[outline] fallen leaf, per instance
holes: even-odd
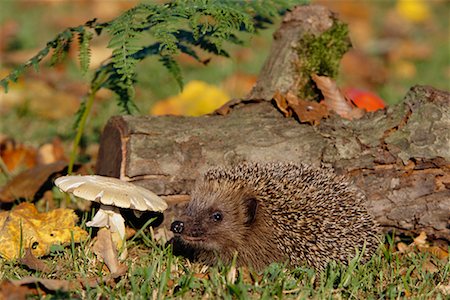
[[[43,261],[35,257],[32,252],[30,248],[27,248],[25,252],[25,253],[24,257],[20,258],[19,260],[21,264],[25,265],[29,268],[33,270],[41,271],[42,272],[47,273],[51,270],[50,269]]]
[[[9,138],[4,138],[0,144],[0,155],[8,170],[11,171],[21,168],[27,169],[35,166],[37,161],[36,155],[36,151],[34,148],[26,146],[22,144],[17,144],[13,139]]]
[[[277,90],[273,97],[274,100],[277,108],[282,112],[285,117],[291,117],[292,113],[292,112],[289,108],[289,106],[287,102],[286,97],[283,95]]]
[[[24,198],[32,200],[45,184],[50,180],[52,176],[63,171],[67,167],[67,163],[63,161],[59,161],[54,163],[45,165],[39,165],[24,171],[16,176],[0,189],[0,202],[12,202],[17,199]],[[50,183],[47,187],[51,188]]]
[[[59,138],[54,138],[56,139],[53,139],[52,143],[48,143],[43,145],[38,149],[37,154],[37,158],[38,164],[50,164],[59,161],[67,161],[67,158],[65,156],[61,141]]]
[[[60,208],[44,213],[39,213],[34,205],[27,203],[21,203],[10,211],[0,212],[0,254],[3,258],[11,260],[20,257],[21,245],[23,249],[30,248],[34,256],[38,257],[49,253],[51,245],[58,244],[63,245],[72,242],[78,243],[87,237],[87,232],[75,225],[78,218],[73,210]]]
[[[398,0],[396,5],[396,9],[399,15],[405,19],[412,22],[417,23],[421,23],[429,19],[431,15],[429,5],[426,0]]]
[[[413,244],[417,246],[422,246],[426,244],[427,235],[426,234],[423,230],[420,234],[420,235],[415,238],[414,239]]]
[[[209,280],[209,274],[207,273],[194,273],[193,276],[194,278],[201,279]]]
[[[408,252],[409,250],[409,246],[402,242],[400,242],[397,244],[397,248],[399,252],[404,253]]]
[[[336,82],[330,78],[325,76],[319,76],[313,73],[312,78],[317,86],[321,91],[324,97],[324,102],[328,109],[335,112],[342,117],[350,120],[355,119],[361,118],[364,114],[364,110],[355,107],[346,99],[337,86]]]
[[[118,259],[117,249],[112,240],[112,236],[110,230],[106,228],[101,228],[97,234],[97,239],[93,246],[93,251],[98,257],[102,259],[108,268],[113,278],[119,277],[125,274],[128,268],[126,265],[120,263]]]
[[[226,115],[230,113],[234,106],[235,106],[243,102],[241,99],[231,99],[231,100],[227,102],[214,111],[215,114],[222,115]]]
[[[444,260],[444,259],[448,259],[449,255],[449,253],[445,250],[437,246],[433,246],[429,247],[418,246],[419,251],[425,253],[429,253],[435,256],[439,259]]]
[[[402,253],[411,252],[415,249],[422,253],[429,253],[438,258],[439,259],[444,260],[448,259],[449,255],[447,250],[448,244],[444,243],[444,245],[439,245],[430,246],[427,240],[427,236],[425,232],[421,232],[419,236],[416,237],[410,245],[406,245],[406,244],[401,242],[397,244],[397,249]]]
[[[125,239],[127,240],[133,237],[136,233],[136,229],[130,227],[126,227],[125,230]]]
[[[5,300],[23,300],[27,299],[27,296],[31,294],[36,295],[37,295],[37,293],[36,289],[32,289],[28,287],[24,286],[18,286],[14,284],[10,281],[9,280],[5,280],[0,283],[0,299]]]
[[[372,92],[355,88],[348,88],[343,90],[343,92],[346,98],[351,100],[358,108],[364,109],[369,112],[376,111],[380,109],[384,109],[385,105],[384,101],[374,93]]]
[[[19,286],[38,283],[43,285],[46,289],[53,291],[61,290],[66,292],[71,290],[80,289],[81,287],[80,283],[78,281],[74,280],[69,280],[48,279],[33,277],[29,276],[31,277],[25,277],[19,280],[13,280],[12,283],[17,286]]]
[[[438,267],[429,260],[426,260],[422,265],[422,270],[423,270],[430,273],[435,273],[439,271]]]
[[[216,109],[227,102],[230,98],[223,90],[217,87],[201,81],[196,81],[194,80],[185,85],[183,91],[179,94],[159,102],[151,109],[151,114],[156,115],[176,115],[197,116],[213,112]]]
[[[321,119],[325,118],[329,115],[327,107],[324,104],[315,102],[302,100],[290,92],[288,92],[285,97],[290,109],[295,113],[298,118],[302,123],[319,124]]]

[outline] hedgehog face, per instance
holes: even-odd
[[[182,213],[171,225],[171,230],[184,242],[195,248],[223,251],[237,249],[246,243],[246,237],[250,231],[257,212],[258,202],[249,189],[231,184],[207,181],[196,185],[196,189],[193,191],[191,200]]]

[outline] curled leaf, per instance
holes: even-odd
[[[344,96],[339,89],[335,81],[329,77],[323,76],[319,76],[313,73],[312,78],[317,86],[321,91],[324,97],[324,102],[328,109],[335,112],[342,117],[348,119],[357,119],[361,118],[364,114],[364,110],[358,108],[353,106]]]
[[[93,248],[94,253],[104,261],[110,271],[112,277],[116,278],[125,274],[127,270],[127,266],[119,262],[116,248],[113,242],[111,233],[107,228],[103,228],[99,230],[97,236],[97,240],[94,245]]]
[[[297,97],[297,96],[290,92],[284,95],[277,91],[273,97],[274,100],[277,106],[283,114],[287,117],[291,116],[293,112],[298,118],[301,123],[319,124],[321,119],[328,117],[328,111],[327,107],[323,104],[315,102],[302,100]]]

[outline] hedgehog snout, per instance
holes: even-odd
[[[171,225],[171,226],[170,230],[175,233],[177,233],[179,234],[183,232],[184,228],[184,222],[180,221],[174,221]]]

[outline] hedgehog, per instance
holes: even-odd
[[[317,270],[323,270],[331,260],[339,261],[345,264],[358,253],[362,252],[361,261],[367,261],[375,251],[380,242],[379,227],[365,207],[366,196],[343,176],[338,176],[329,168],[317,168],[303,164],[276,162],[268,163],[246,162],[230,167],[214,167],[208,170],[195,184],[191,193],[191,199],[171,225],[171,229],[174,233],[174,245],[178,245],[177,249],[190,249],[192,256],[196,261],[208,265],[213,265],[220,261],[228,265],[234,258],[237,266],[247,266],[259,270],[274,262],[286,262],[293,267],[306,265]]]

